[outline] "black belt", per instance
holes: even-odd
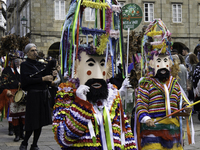
[[[28,93],[31,93],[42,92],[46,95],[43,96],[45,96],[44,100],[45,104],[49,98],[50,99],[51,96],[48,90],[48,89],[41,90],[37,90],[33,89],[35,90],[29,90]]]

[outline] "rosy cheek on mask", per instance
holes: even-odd
[[[103,76],[107,75],[106,74],[104,70],[103,72]]]
[[[168,67],[168,66],[169,65],[165,66]]]
[[[87,72],[87,75],[91,75],[92,73],[89,69]]]
[[[156,66],[159,67],[159,65]]]

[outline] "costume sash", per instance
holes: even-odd
[[[122,116],[122,114],[123,116],[122,111],[120,111],[120,121],[121,135],[121,145],[122,149],[124,149],[125,141],[125,132],[123,131],[123,127]]]
[[[96,106],[93,106],[94,109],[96,113],[95,115],[97,119],[98,125],[100,125],[100,130],[101,134],[102,144],[103,150],[108,150],[107,147],[107,145],[105,133],[103,121],[103,117],[101,113]]]
[[[90,132],[91,137],[93,141],[93,143],[96,143],[96,137],[93,127],[93,126],[91,119],[88,123],[88,128]]]
[[[165,83],[164,85],[165,97],[165,101],[166,115],[172,114],[171,113],[171,109],[169,96],[169,92],[167,87]],[[171,117],[172,116],[168,117],[171,118]]]
[[[110,117],[107,107],[105,106],[103,111],[103,115],[105,124],[105,130],[106,136],[107,146],[108,150],[114,150],[114,144],[113,137],[112,126]]]
[[[98,125],[100,125],[100,128],[102,143],[103,150],[114,150],[114,145],[113,134],[111,120],[109,113],[108,108],[105,106],[103,110],[103,117],[102,114],[95,105],[94,107],[94,111],[95,109],[96,114],[94,114],[95,117],[97,121]],[[95,127],[97,131],[97,129],[99,127]],[[104,124],[105,122],[105,126]]]

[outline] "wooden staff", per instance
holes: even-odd
[[[179,112],[185,109],[186,108],[181,108],[181,109],[174,112],[158,120],[154,121],[154,123],[156,123],[171,116],[178,113]],[[187,106],[188,107],[190,107],[199,103],[200,103],[200,100]]]

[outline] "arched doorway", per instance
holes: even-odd
[[[187,47],[182,43],[178,42],[174,42],[173,47],[173,49],[177,49],[178,53],[181,54],[182,54],[182,51],[183,47]]]
[[[55,42],[57,43],[53,43],[50,47],[48,51],[48,57],[50,57],[50,55],[53,59],[54,58],[58,59],[59,53],[60,42]]]

